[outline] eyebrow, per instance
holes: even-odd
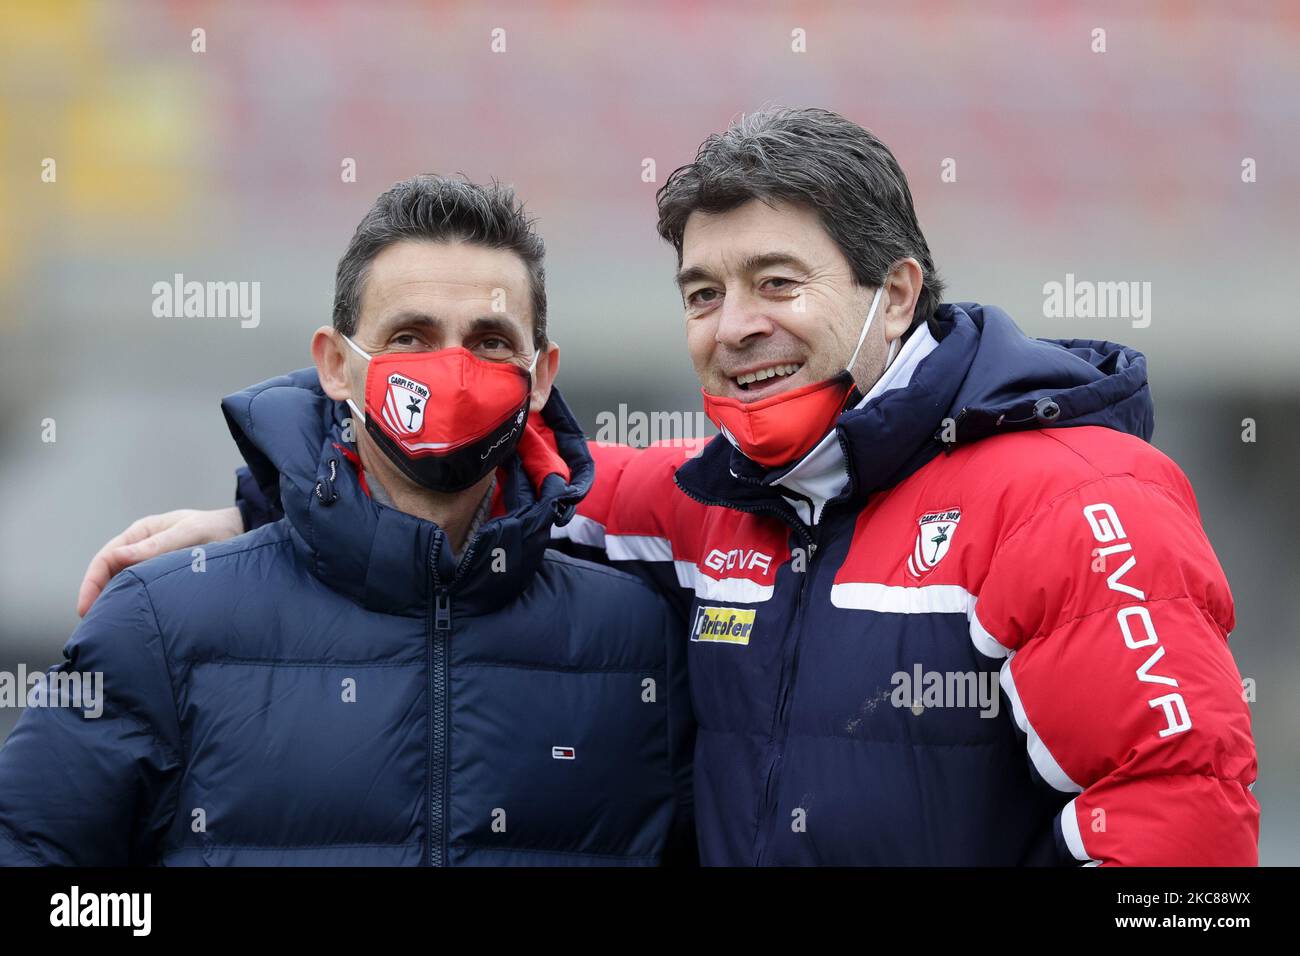
[[[420,311],[404,310],[382,320],[381,329],[386,332],[405,326],[421,326],[440,332],[445,324],[440,317]],[[476,317],[472,320],[468,331],[472,334],[487,332],[493,332],[506,335],[513,340],[520,335],[528,339],[528,333],[518,328],[508,320],[498,315]]]
[[[809,265],[792,252],[777,251],[752,255],[743,260],[740,265],[740,271],[745,274],[751,274],[775,266],[787,266],[797,271],[806,273],[810,271]],[[702,266],[691,266],[679,271],[676,277],[677,287],[682,288],[689,283],[713,278],[714,274],[708,269]]]
[[[473,333],[494,332],[508,336],[512,341],[519,335],[523,335],[526,342],[529,337],[528,332],[519,328],[515,325],[500,316],[476,317],[471,323],[469,331]]]
[[[692,266],[679,271],[676,276],[676,283],[679,289],[683,288],[688,284],[694,282],[712,278],[712,273],[703,267],[699,266]]]
[[[386,331],[399,327],[415,325],[428,327],[434,329],[441,329],[443,324],[441,319],[431,314],[417,311],[404,310],[383,319],[380,324],[381,330]]]

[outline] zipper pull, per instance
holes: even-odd
[[[435,598],[435,630],[442,631],[448,631],[451,627],[451,608],[449,591],[445,589],[438,589]]]
[[[330,473],[328,478],[321,478],[317,483],[314,490],[315,494],[323,505],[329,505],[335,502],[339,497],[334,484],[337,477],[337,459],[331,458],[329,461]]]

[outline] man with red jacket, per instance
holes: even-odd
[[[1008,865],[1012,864],[1245,865],[1257,863],[1256,758],[1238,672],[1225,641],[1235,622],[1230,590],[1202,527],[1191,485],[1175,464],[1149,444],[1154,422],[1143,355],[1113,342],[1029,339],[995,306],[941,302],[943,289],[917,221],[905,176],[887,147],[857,124],[821,109],[753,113],[703,143],[694,162],[676,171],[659,192],[659,233],[676,248],[688,343],[709,416],[723,432],[693,459],[682,448],[593,447],[598,480],[571,523],[554,533],[569,547],[639,572],[676,600],[683,622],[697,732],[695,794],[701,861],[714,864]],[[263,520],[251,491],[241,521],[232,512],[147,518],[106,547],[91,566],[83,604],[106,573],[159,547],[180,547]]]

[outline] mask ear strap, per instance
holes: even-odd
[[[371,355],[362,349],[348,336],[341,335],[342,340],[369,363],[372,357]],[[364,426],[366,418],[364,414],[356,405],[350,397],[345,401],[353,413],[360,421]]]
[[[872,323],[880,299],[883,291],[883,284],[877,288],[867,317],[854,350],[845,369],[852,373],[857,357]]]
[[[533,356],[529,366],[528,367],[528,372],[530,377],[534,375],[540,354],[540,350],[535,348]]]
[[[342,340],[357,353],[363,357],[368,362],[371,360],[372,356],[367,352],[360,348],[349,336],[341,335]]]

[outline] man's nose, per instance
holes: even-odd
[[[721,306],[715,337],[717,343],[732,349],[741,349],[751,344],[756,338],[771,334],[774,328],[771,318],[767,315],[762,300],[743,294],[727,294]]]

